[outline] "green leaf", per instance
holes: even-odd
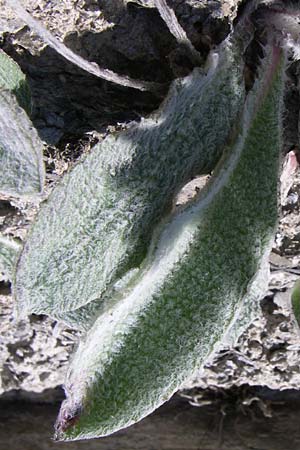
[[[21,249],[21,245],[15,240],[6,236],[0,235],[0,273],[1,279],[6,281],[8,280],[12,281],[15,267],[16,260],[19,253]]]
[[[292,291],[291,298],[293,312],[295,317],[298,324],[299,326],[300,322],[300,280],[296,281]]]
[[[0,175],[0,193],[5,195],[18,196],[31,196],[36,195],[42,192],[44,183],[44,169],[42,151],[43,145],[38,135],[26,113],[19,105],[13,93],[6,88],[0,88],[0,164],[1,168]]]
[[[266,57],[264,70],[249,97],[237,139],[219,165],[205,193],[182,213],[175,215],[164,227],[137,279],[121,293],[119,301],[98,319],[77,350],[69,369],[65,386],[67,398],[62,406],[57,425],[57,439],[72,440],[105,436],[141,420],[173,395],[175,391],[197,371],[223,337],[248,291],[248,287],[260,267],[275,231],[277,219],[277,191],[282,128],[281,119],[284,59],[277,48]]]
[[[159,111],[126,131],[109,136],[94,148],[92,152],[65,177],[42,208],[29,236],[18,265],[16,292],[19,311],[48,314],[84,328],[95,319],[98,304],[103,309],[103,298],[113,295],[116,281],[141,264],[147,252],[154,228],[171,209],[174,194],[195,175],[211,171],[220,157],[244,101],[245,93],[243,79],[244,63],[242,57],[244,42],[232,39],[226,41],[212,57],[208,73],[204,76],[198,68],[188,77],[174,82],[166,99]]]
[[[261,312],[261,307],[260,302],[267,293],[269,284],[270,275],[269,258],[272,248],[274,239],[272,237],[269,244],[265,246],[264,254],[262,254],[260,265],[257,272],[249,283],[247,289],[247,291],[242,301],[237,308],[231,324],[222,339],[222,345],[234,346],[241,335],[254,320],[260,316]]]
[[[31,99],[29,86],[23,73],[16,62],[5,53],[4,51],[0,50],[0,87],[7,89],[13,93],[16,97],[19,104],[29,115],[31,111]]]

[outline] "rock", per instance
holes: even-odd
[[[13,313],[13,301],[11,295],[0,295],[1,324],[0,339],[0,363],[1,367],[0,386],[0,394],[14,390],[20,390],[38,393],[42,392],[46,389],[52,389],[63,383],[64,374],[67,366],[70,354],[78,338],[78,334],[72,330],[68,329],[62,325],[44,316],[37,316],[33,315],[21,320],[16,320]]]
[[[22,0],[22,4],[56,36],[72,50],[90,61],[96,62],[101,66],[138,79],[156,81],[168,85],[172,79],[188,74],[193,67],[181,50],[155,8],[144,8],[133,2],[126,3],[121,0],[105,0],[100,3],[90,0],[80,0],[76,2],[69,0],[33,0]],[[38,129],[42,120],[47,123],[47,115],[51,115],[64,123],[63,129],[52,125],[41,129],[41,136],[51,145],[56,144],[67,135],[81,136],[85,132],[94,130],[103,131],[108,124],[136,119],[158,107],[162,99],[150,93],[121,87],[97,78],[81,70],[58,55],[25,26],[6,5],[4,0],[0,0],[0,34],[3,40],[1,47],[17,61],[29,79],[34,103],[33,120]],[[205,58],[209,49],[218,42],[222,41],[229,31],[229,23],[235,16],[239,0],[221,1],[172,0],[172,4],[179,20],[189,37]]]

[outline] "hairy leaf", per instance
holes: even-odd
[[[0,278],[5,280],[12,280],[16,261],[18,253],[20,252],[21,246],[17,241],[11,238],[4,236],[0,235]]]
[[[62,180],[42,209],[27,241],[18,265],[16,293],[20,312],[46,313],[82,327],[95,317],[95,313],[103,295],[110,298],[116,281],[141,264],[147,251],[154,227],[171,209],[174,194],[185,183],[195,175],[211,171],[220,157],[231,130],[244,101],[243,62],[242,56],[244,40],[230,38],[222,45],[218,52],[212,55],[210,68],[205,76],[197,69],[189,76],[173,83],[168,97],[157,113],[126,131],[109,136],[94,149],[90,155]],[[73,311],[92,301],[97,302],[86,306],[85,310]]]
[[[5,53],[4,51],[0,50],[0,87],[5,88],[9,90],[15,95],[20,106],[25,109],[28,114],[31,110],[31,103],[30,90],[25,76],[16,62]]]
[[[291,303],[293,312],[298,325],[300,325],[300,280],[298,280],[296,281],[291,294]]]
[[[43,145],[38,135],[26,113],[19,105],[14,95],[10,90],[0,87],[0,164],[1,168],[0,175],[0,194],[16,196],[31,196],[41,193],[43,189],[44,179],[44,170],[42,154]]]
[[[164,226],[159,239],[153,246],[143,269],[135,281],[122,292],[120,300],[98,319],[79,347],[71,363],[66,382],[67,400],[63,403],[57,425],[57,439],[71,440],[104,436],[130,425],[146,416],[168,399],[202,364],[226,332],[258,269],[274,235],[277,219],[277,197],[279,162],[281,143],[281,109],[283,85],[283,58],[277,48],[266,57],[266,66],[248,99],[238,138],[216,170],[215,176],[205,193],[194,203]]]

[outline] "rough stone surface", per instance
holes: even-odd
[[[62,383],[66,366],[70,353],[73,348],[76,337],[75,333],[43,316],[31,316],[16,322],[13,315],[13,303],[10,296],[0,295],[1,324],[0,341],[0,362],[1,366],[0,389],[0,393],[6,392],[16,389],[21,389],[25,391],[41,392],[46,388],[53,388]]]

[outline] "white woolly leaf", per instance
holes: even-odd
[[[67,398],[62,406],[57,425],[57,439],[72,440],[105,436],[140,420],[170,398],[179,387],[197,371],[223,337],[248,291],[249,286],[264,260],[277,224],[277,194],[282,131],[281,114],[283,87],[283,60],[276,48],[266,59],[265,68],[248,99],[239,135],[218,167],[207,189],[195,203],[171,219],[164,227],[158,240],[153,243],[152,249],[139,275],[123,292],[119,301],[98,319],[77,350],[71,364],[65,385]]]
[[[0,194],[16,196],[30,196],[38,194],[42,192],[44,181],[44,169],[42,155],[42,151],[43,145],[36,131],[24,110],[20,107],[14,94],[7,89],[0,88],[0,164],[1,168],[0,175]]]
[[[30,92],[29,87],[24,74],[21,70],[17,63],[4,52],[5,51],[0,50],[0,87],[5,88],[9,90],[15,95],[20,106],[23,107],[29,114],[31,107],[31,103]]]
[[[233,39],[225,42],[213,57],[208,74],[204,75],[197,69],[189,76],[173,83],[166,101],[157,113],[128,130],[108,137],[94,148],[92,152],[65,177],[41,209],[21,256],[18,266],[16,291],[19,311],[25,312],[45,313],[74,324],[78,312],[78,327],[95,319],[96,304],[87,305],[85,312],[77,309],[91,302],[102,304],[104,297],[110,298],[115,289],[114,283],[132,269],[140,265],[146,254],[154,227],[171,208],[174,194],[195,175],[211,171],[219,158],[244,101],[243,62],[242,56],[243,41]]]
[[[0,235],[0,278],[5,281],[9,280],[12,281],[16,261],[19,251],[20,253],[21,245],[17,241],[9,237]]]

